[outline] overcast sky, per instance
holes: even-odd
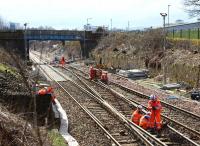
[[[178,19],[182,19],[186,22],[192,22],[196,21],[196,18],[190,19],[187,13],[184,11],[183,0],[0,0],[0,15],[8,21],[16,22],[24,24],[24,21],[28,23],[29,27],[47,26],[51,26],[58,29],[67,29],[65,28],[73,29],[75,28],[82,29],[84,24],[86,24],[87,18],[90,18],[89,23],[96,26],[103,25],[107,26],[111,24],[111,17],[112,21],[113,27],[122,28],[126,28],[129,20],[130,28],[137,27],[143,27],[158,26],[162,25],[162,19],[159,12],[167,12],[168,4],[171,4],[170,11],[170,22],[173,22]]]

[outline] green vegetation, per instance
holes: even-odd
[[[16,68],[15,70],[14,68],[9,66],[5,64],[0,63],[0,72],[5,72],[6,70],[10,73],[14,75],[18,75],[17,74]]]
[[[57,132],[55,130],[51,130],[48,134],[48,136],[51,140],[52,142],[52,146],[67,146],[65,139]]]

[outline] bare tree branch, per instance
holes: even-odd
[[[184,0],[184,5],[186,6],[186,10],[189,14],[192,18],[193,17],[200,16],[200,0]]]

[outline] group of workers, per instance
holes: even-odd
[[[108,81],[108,76],[106,71],[102,71],[101,69],[97,69],[92,66],[90,66],[89,70],[89,74],[90,80],[97,79],[97,78],[101,80],[102,82],[107,83]]]
[[[149,111],[144,114],[142,105],[138,105],[136,110],[133,113],[131,117],[132,122],[133,122],[141,127],[146,130],[155,130],[159,131],[161,128],[162,123],[161,118],[161,114],[162,106],[159,99],[158,100],[158,96],[154,95],[152,95],[151,94],[150,99],[148,102],[148,106],[147,108],[148,110]]]
[[[136,124],[142,128],[146,130],[155,130],[159,131],[161,128],[162,123],[161,118],[161,114],[162,106],[159,99],[158,100],[158,96],[154,95],[151,95],[149,100],[148,103],[148,108],[147,106],[148,112],[143,111],[143,109],[142,105],[138,105],[136,110],[133,113],[131,117],[132,122]],[[52,87],[45,87],[41,89],[36,93],[39,95],[43,95],[50,94],[51,96],[51,100],[55,105],[55,95],[54,95]],[[146,114],[143,114],[144,113]]]

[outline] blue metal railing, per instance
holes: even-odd
[[[77,35],[71,35],[67,34],[69,35],[64,35],[50,34],[44,34],[46,35],[42,34],[26,34],[26,39],[29,40],[78,40],[76,41],[80,40],[84,40],[84,37]]]

